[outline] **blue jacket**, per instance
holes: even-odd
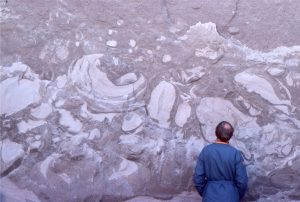
[[[202,197],[203,202],[238,202],[245,194],[247,187],[248,179],[244,162],[243,158],[240,151],[231,146],[227,144],[214,143],[205,147],[201,152],[198,158],[193,179],[195,187],[199,193]]]

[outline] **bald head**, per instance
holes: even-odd
[[[224,121],[223,128],[227,130],[231,130],[232,128],[232,127],[229,123],[225,122]]]
[[[215,133],[218,139],[219,139],[224,142],[228,142],[231,138],[233,135],[234,129],[230,123],[225,121],[223,121],[219,123],[216,128]]]

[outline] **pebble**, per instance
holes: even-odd
[[[165,63],[170,62],[172,59],[173,58],[169,55],[164,55],[162,61]]]
[[[267,71],[270,75],[275,76],[280,76],[284,74],[285,70],[286,69],[278,68],[274,67],[276,68],[268,68]]]
[[[109,29],[108,32],[109,35],[113,35],[111,34],[116,33],[118,32],[115,30],[114,30]]]
[[[117,21],[117,25],[120,26],[124,24],[124,20],[120,20],[122,19],[118,20]]]
[[[147,54],[152,55],[154,53],[150,50],[147,50]]]
[[[240,34],[238,33],[240,32],[239,28],[235,27],[231,26],[233,27],[229,27],[228,30],[228,32],[232,35]]]
[[[22,145],[15,142],[10,141],[9,139],[5,139],[4,141],[0,142],[1,144],[1,153],[2,161],[5,163],[13,162],[14,161],[21,156],[25,154],[24,153],[23,146]]]
[[[130,39],[129,44],[131,47],[135,47],[136,45],[136,41],[132,39]]]
[[[165,41],[166,39],[166,37],[164,36],[160,36],[160,38],[157,38],[157,41]]]
[[[117,45],[117,41],[113,40],[110,40],[106,42],[106,45],[110,47],[116,47]]]

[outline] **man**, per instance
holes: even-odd
[[[217,125],[215,132],[217,138],[215,142],[203,148],[198,158],[193,179],[195,187],[201,196],[202,196],[203,202],[237,202],[242,199],[246,192],[248,179],[244,162],[241,152],[228,144],[230,139],[233,135],[234,129],[231,124],[225,121],[223,121]]]

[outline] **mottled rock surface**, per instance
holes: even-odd
[[[196,0],[111,1],[95,0],[50,0],[38,1],[0,0],[1,47],[0,52],[1,134],[0,144],[1,158],[0,201],[151,201],[202,201],[192,185],[192,177],[196,159],[202,148],[214,140],[214,128],[218,122],[225,119],[231,122],[236,129],[231,144],[243,152],[249,177],[249,189],[244,201],[300,201],[300,26],[300,0],[270,0],[260,1],[230,0],[222,1]]]

